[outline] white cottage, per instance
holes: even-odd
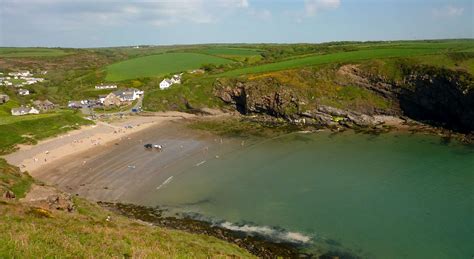
[[[163,90],[169,88],[173,83],[172,81],[168,79],[164,79],[160,84],[160,89]]]

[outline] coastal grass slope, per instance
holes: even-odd
[[[196,53],[165,53],[167,54],[154,55],[131,59],[113,64],[106,68],[107,72],[106,81],[121,81],[131,79],[149,77],[157,77],[164,76],[171,73],[185,71],[187,70],[200,68],[203,64],[212,64],[219,65],[231,63],[231,60],[209,55]]]
[[[5,154],[14,150],[17,144],[34,144],[39,140],[54,136],[74,129],[78,129],[80,126],[93,124],[93,122],[85,119],[74,112],[70,111],[59,111],[61,112],[26,116],[2,116],[0,113],[0,154]]]
[[[180,231],[151,226],[117,215],[98,206],[78,198],[74,200],[76,212],[54,211],[29,206],[17,200],[4,200],[0,199],[0,258],[34,258],[40,256],[45,258],[54,257],[95,258],[224,258],[252,258],[249,253],[236,246],[209,236],[192,234]],[[7,189],[13,191],[18,199],[23,197],[35,180],[24,173],[20,172],[18,168],[7,164],[4,159],[0,159],[0,191]]]

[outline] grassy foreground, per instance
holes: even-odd
[[[52,211],[30,207],[21,203],[17,200],[4,201],[0,199],[0,258],[72,257],[77,258],[125,258],[129,257],[140,258],[150,257],[157,258],[203,258],[252,257],[247,252],[233,245],[209,236],[191,234],[179,231],[149,226],[112,213],[98,206],[81,199],[74,199],[76,212]],[[18,168],[8,165],[4,160],[0,160],[0,189],[11,188],[18,197],[22,197],[33,181],[31,177],[19,172]]]

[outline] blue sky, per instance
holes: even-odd
[[[362,40],[430,39],[449,38],[474,38],[474,0],[274,0],[145,0],[0,0],[0,46],[96,47],[103,46],[119,46],[145,44],[159,45],[205,43],[275,42],[280,43],[307,42],[322,42],[348,40]]]

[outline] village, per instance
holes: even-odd
[[[97,98],[93,98],[78,100],[70,100],[67,104],[67,108],[72,109],[82,109],[86,110],[101,109],[110,109],[119,107],[130,106],[136,101],[138,102],[131,108],[131,112],[137,113],[141,111],[141,101],[144,96],[144,91],[136,88],[129,88],[119,89],[118,85],[114,84],[101,84],[94,86],[95,90],[111,90],[111,93],[98,95]],[[20,96],[26,96],[30,95],[30,91],[22,87],[27,85],[30,86],[45,80],[44,78],[33,77],[33,74],[29,71],[21,71],[17,72],[10,72],[4,78],[4,74],[0,72],[0,85],[7,87],[12,87],[16,89],[16,93]],[[31,115],[50,112],[61,107],[47,99],[45,100],[32,100],[30,105],[23,104],[19,107],[15,107],[11,109],[11,115],[16,116]],[[166,78],[161,81],[159,85],[160,90],[165,90],[175,84],[181,84],[182,73],[171,76],[171,78]],[[11,100],[9,96],[0,92],[0,105],[4,104]],[[46,75],[48,71],[42,71],[38,74]]]

